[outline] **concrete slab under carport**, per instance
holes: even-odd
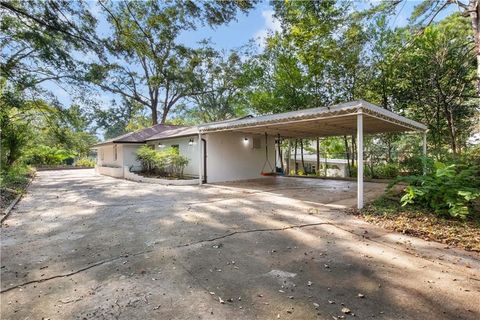
[[[264,177],[256,179],[208,184],[217,187],[232,188],[250,194],[261,192],[268,196],[269,193],[276,197],[281,196],[318,205],[322,205],[334,208],[353,208],[356,204],[356,197],[357,183],[353,181],[334,179],[312,178],[302,177],[276,176],[274,177]],[[387,186],[387,182],[364,182],[364,195],[367,202],[376,199],[384,193]]]
[[[95,175],[93,170],[39,172],[26,195],[3,225],[1,235],[1,319],[278,319],[331,319],[341,316],[354,319],[352,315],[342,315],[343,303],[359,319],[479,319],[480,265],[478,253],[445,248],[440,244],[386,231],[331,207],[297,199],[293,193],[285,194],[230,186],[166,186],[145,184]]]

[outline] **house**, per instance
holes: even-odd
[[[190,161],[184,173],[198,178],[198,184],[217,182],[253,179],[263,177],[267,173],[273,173],[275,169],[275,139],[294,138],[311,138],[332,136],[357,135],[357,208],[363,208],[363,134],[415,131],[423,134],[423,151],[426,155],[426,127],[422,124],[362,100],[329,106],[254,117],[250,116],[246,117],[188,127],[159,125],[115,138],[96,145],[98,155],[96,168],[99,173],[123,178],[126,173],[138,166],[135,156],[136,150],[142,145],[149,145],[156,149],[167,147],[177,147],[180,154],[186,156]]]
[[[143,145],[147,145],[156,150],[160,150],[167,147],[178,148],[179,154],[188,158],[189,162],[184,171],[184,176],[199,177],[199,165],[201,169],[203,182],[218,182],[259,178],[265,159],[265,151],[269,153],[269,163],[274,164],[275,137],[258,134],[248,134],[237,132],[222,132],[205,134],[199,139],[199,126],[177,126],[158,124],[157,125],[102,142],[94,146],[97,150],[97,162],[96,169],[98,173],[119,178],[125,177],[126,171],[139,170],[139,163],[136,159],[136,151]],[[251,116],[212,123],[217,125],[230,123],[251,117]]]

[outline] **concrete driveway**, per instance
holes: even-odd
[[[355,184],[348,182],[317,180],[284,180],[213,185],[176,187],[144,184],[95,175],[93,170],[39,172],[29,191],[2,227],[1,242],[1,319],[339,319],[343,318],[410,319],[480,319],[480,255],[447,248],[443,245],[388,232],[341,212],[340,206],[355,204]],[[377,184],[366,184],[367,198],[379,194],[384,186]]]

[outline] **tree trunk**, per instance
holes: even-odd
[[[151,109],[152,115],[151,113],[152,121],[152,125],[154,125],[158,124],[158,115],[157,108],[155,107],[151,107]]]
[[[456,139],[457,137],[456,130],[453,117],[453,112],[450,110],[445,106],[444,109],[445,116],[446,118],[450,136],[452,153],[455,155],[457,154],[457,144]]]
[[[290,171],[291,151],[291,139],[289,139],[288,144],[287,152],[286,157],[286,167],[287,175],[290,175]]]
[[[164,111],[162,115],[161,124],[165,124],[168,114],[168,111]]]
[[[316,175],[319,176],[320,174],[320,146],[319,139],[317,136],[316,141]]]
[[[349,147],[348,140],[347,136],[344,136],[344,141],[346,156],[348,173],[351,178],[351,171],[350,156],[350,152]]]
[[[352,155],[351,159],[351,163],[352,169],[355,165],[355,159],[354,155],[356,154],[356,143],[355,138],[352,134],[351,139],[351,152],[350,154]]]
[[[470,0],[468,8],[468,13],[471,18],[471,22],[474,33],[475,50],[477,59],[477,95],[480,96],[480,0]]]
[[[298,170],[296,161],[297,159],[297,141],[298,143],[297,139],[295,139],[294,146],[294,174],[297,175],[298,175]]]
[[[302,169],[304,173],[306,173],[305,171],[304,154],[304,150],[303,139],[300,139],[301,155],[301,159]]]

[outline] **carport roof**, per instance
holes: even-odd
[[[206,133],[234,131],[251,134],[259,134],[280,135],[284,137],[315,137],[348,135],[355,134],[357,129],[357,114],[363,113],[363,130],[366,134],[390,132],[424,131],[428,128],[422,124],[362,100],[335,105],[276,114],[266,115],[256,117],[250,116],[188,127],[159,124],[149,128],[130,133],[97,144],[93,147],[114,143],[144,143],[149,141],[196,135],[200,133]]]
[[[428,128],[422,124],[362,100],[359,100],[326,107],[315,108],[243,119],[232,121],[199,125],[199,131],[203,133],[225,131],[234,131],[253,134],[261,134],[266,133],[270,135],[275,135],[279,134],[284,137],[311,137],[348,135],[356,133],[357,119],[356,114],[361,113],[364,115],[363,120],[363,131],[368,134],[388,132],[419,131],[424,131]]]

